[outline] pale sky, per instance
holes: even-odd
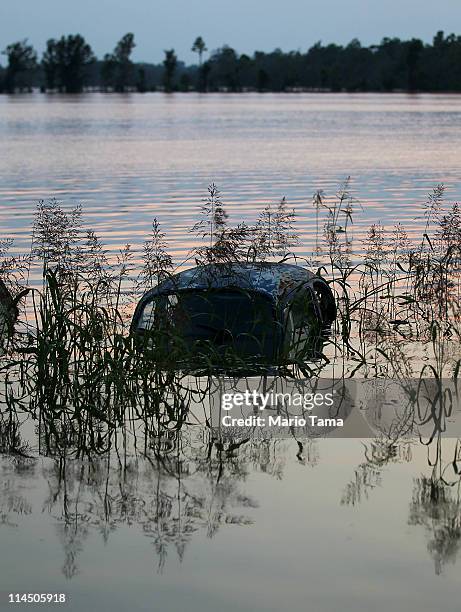
[[[163,59],[163,49],[174,47],[180,59],[190,62],[195,57],[190,50],[193,41],[197,35],[202,35],[210,51],[228,43],[239,52],[251,53],[255,50],[270,51],[277,47],[285,50],[305,50],[317,41],[345,44],[355,37],[365,44],[378,42],[385,36],[418,37],[429,43],[437,30],[461,34],[461,0],[202,0],[0,0],[0,51],[9,43],[27,37],[40,53],[47,39],[70,33],[82,33],[98,57],[112,50],[119,38],[128,31],[134,32],[137,45],[132,59],[157,63]]]

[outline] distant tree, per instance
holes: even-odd
[[[407,75],[407,87],[409,91],[415,91],[419,88],[418,75],[418,67],[422,52],[423,52],[424,46],[421,40],[417,39],[413,39],[406,44],[407,49],[406,62],[408,72]]]
[[[138,76],[136,84],[136,88],[139,93],[145,93],[147,90],[146,77],[146,73],[145,68],[141,67],[138,70]]]
[[[238,59],[237,68],[237,85],[238,91],[245,87],[255,88],[256,84],[255,73],[255,64],[254,60],[246,54],[241,54]]]
[[[444,31],[440,30],[436,34],[433,39],[433,46],[436,48],[440,48],[444,46],[445,42]]]
[[[22,41],[16,42],[8,45],[2,53],[7,56],[8,62],[5,76],[4,89],[10,93],[14,93],[18,85],[18,76],[24,73],[35,69],[37,65],[37,55],[32,46],[27,44],[27,38]],[[25,84],[26,87],[30,87],[30,85]]]
[[[42,57],[42,67],[44,71],[46,88],[52,90],[58,86],[58,70],[59,60],[57,50],[57,45],[55,39],[49,39],[46,44],[46,49]]]
[[[114,53],[118,66],[118,77],[116,87],[118,91],[124,91],[129,84],[133,66],[132,62],[130,58],[133,50],[135,48],[134,35],[133,33],[128,33],[118,42]]]
[[[170,50],[165,50],[165,58],[163,62],[164,70],[164,76],[163,78],[165,91],[169,93],[169,92],[173,91],[173,80],[174,76],[177,66],[177,57],[173,48]]]
[[[207,51],[207,48],[205,43],[202,37],[198,36],[195,40],[191,49],[192,51],[193,52],[198,54],[199,61],[199,65],[201,68],[202,64],[202,57],[203,53]]]
[[[133,71],[133,64],[131,60],[131,55],[135,45],[133,33],[126,33],[117,44],[112,54],[105,54],[101,70],[102,79],[106,87],[111,85],[117,92],[124,92],[131,83]]]
[[[86,69],[95,59],[92,50],[90,46],[80,34],[74,35],[63,36],[58,40],[50,39],[47,43],[47,47],[42,60],[45,71],[51,79],[53,86],[57,85],[61,91],[68,93],[78,93],[82,91],[85,85],[86,79]]]
[[[210,60],[212,67],[210,78],[213,80],[213,86],[218,89],[220,88],[224,88],[230,91],[237,91],[240,89],[239,68],[239,58],[235,50],[226,45],[212,54]]]
[[[199,76],[199,80],[198,87],[199,91],[207,92],[209,87],[209,77],[212,67],[211,61],[205,61],[201,67]]]
[[[117,62],[113,54],[105,54],[101,65],[100,74],[102,85],[105,90],[111,89],[115,89],[116,76],[117,66]]]
[[[263,92],[267,89],[269,81],[269,76],[264,68],[260,68],[257,73],[257,88],[259,92]]]
[[[134,64],[131,57],[135,45],[133,33],[129,33],[122,37],[111,53],[105,55],[102,61],[90,67],[95,58],[89,45],[78,35],[48,40],[41,64],[42,71],[36,70],[36,54],[26,41],[11,44],[3,53],[8,56],[7,66],[0,68],[0,91],[12,91],[39,85],[41,75],[47,88],[76,93],[89,85],[100,85],[104,88],[119,91],[135,88],[140,91],[161,86],[168,92],[178,88],[187,92],[193,85],[199,91],[219,90],[236,91],[251,89],[260,91],[311,90],[342,91],[461,91],[461,36],[438,31],[429,45],[417,39],[384,38],[379,44],[364,46],[356,39],[345,45],[315,43],[307,52],[294,51],[286,53],[279,49],[268,53],[256,51],[252,56],[239,53],[225,45],[205,59],[206,46],[202,37],[198,35],[191,48],[198,58],[198,65],[185,66],[179,62],[173,49],[166,51],[164,62],[157,64]]]
[[[179,81],[179,85],[180,91],[184,92],[188,92],[190,90],[191,80],[189,75],[187,72],[183,72],[180,77]]]

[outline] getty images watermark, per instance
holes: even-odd
[[[221,424],[225,427],[307,427],[342,427],[344,423],[342,418],[333,417],[328,415],[335,402],[336,389],[326,392],[293,393],[275,392],[262,392],[248,389],[242,392],[223,393],[221,397],[221,409],[227,413],[236,408],[240,409],[240,415],[226,414],[221,418]],[[314,410],[328,414],[310,414]]]
[[[446,379],[329,379],[315,378],[300,381],[276,377],[220,380],[210,394],[209,424],[234,438],[240,436],[290,437],[296,435],[360,438],[371,438],[384,436],[389,439],[412,438],[432,439],[436,436],[461,438],[461,384],[458,380]]]

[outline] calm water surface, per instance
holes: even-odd
[[[438,182],[446,183],[448,199],[461,197],[461,97],[456,95],[284,95],[178,94],[50,96],[38,95],[0,97],[0,232],[15,237],[18,249],[29,247],[31,222],[36,200],[57,197],[66,204],[81,202],[88,222],[114,251],[128,242],[137,247],[144,241],[154,215],[163,223],[179,263],[194,242],[184,231],[196,217],[197,209],[209,183],[215,181],[223,193],[223,199],[234,221],[255,219],[262,206],[285,196],[299,214],[300,253],[311,253],[315,218],[311,201],[314,191],[321,188],[331,197],[347,176],[351,176],[351,189],[359,201],[355,223],[357,248],[367,226],[377,221],[390,226],[399,221],[416,233],[421,227],[414,223],[428,192]]]
[[[129,461],[122,468],[114,456],[110,465],[105,458],[90,464],[69,460],[63,474],[51,458],[22,462],[15,458],[0,459],[1,484],[0,495],[0,581],[3,600],[6,591],[65,592],[69,600],[68,610],[192,610],[297,611],[398,612],[459,611],[459,487],[435,504],[421,494],[420,479],[431,474],[423,446],[403,446],[389,463],[366,463],[360,440],[317,440],[306,446],[303,461],[296,457],[297,447],[293,441],[263,442],[240,451],[236,459],[226,461],[221,472],[215,455],[207,462],[205,449],[197,439],[181,465],[169,462],[163,471],[158,462]],[[445,452],[454,448],[449,439],[445,441]]]
[[[370,458],[371,441],[331,439],[308,442],[300,459],[295,440],[260,442],[239,451],[218,479],[216,456],[210,460],[197,431],[168,468],[132,457],[120,466],[117,457],[96,459],[92,464],[69,460],[66,467],[32,447],[33,459],[3,456],[0,460],[0,609],[13,609],[6,604],[6,592],[66,592],[70,600],[66,610],[258,611],[329,612],[458,612],[460,608],[461,501],[459,487],[450,487],[435,501],[421,483],[435,475],[425,447],[405,442],[390,459]],[[461,96],[352,95],[91,95],[77,96],[0,96],[0,237],[14,236],[17,251],[28,250],[35,201],[55,196],[68,205],[83,203],[87,222],[114,252],[127,242],[139,248],[155,215],[163,223],[178,263],[194,243],[186,233],[210,182],[217,182],[234,221],[255,219],[261,206],[285,196],[298,212],[302,254],[311,252],[315,220],[310,198],[318,188],[331,195],[349,174],[354,195],[360,200],[354,226],[358,244],[370,222],[404,223],[412,234],[422,229],[414,220],[428,191],[438,182],[446,183],[450,200],[461,197]],[[446,439],[438,471],[451,463],[454,444]]]

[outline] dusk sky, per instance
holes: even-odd
[[[128,31],[134,32],[137,45],[133,59],[158,63],[163,57],[163,49],[174,47],[180,59],[190,62],[194,56],[190,50],[194,38],[200,34],[205,40],[210,51],[227,43],[240,52],[251,53],[255,50],[269,51],[279,47],[284,50],[305,50],[317,41],[346,43],[356,36],[365,44],[379,42],[383,36],[418,37],[429,43],[437,30],[461,34],[461,4],[460,0],[361,0],[230,0],[226,2],[214,0],[0,0],[0,50],[14,40],[26,38],[41,52],[47,39],[70,33],[81,33],[86,37],[98,57],[112,50],[117,40]]]

